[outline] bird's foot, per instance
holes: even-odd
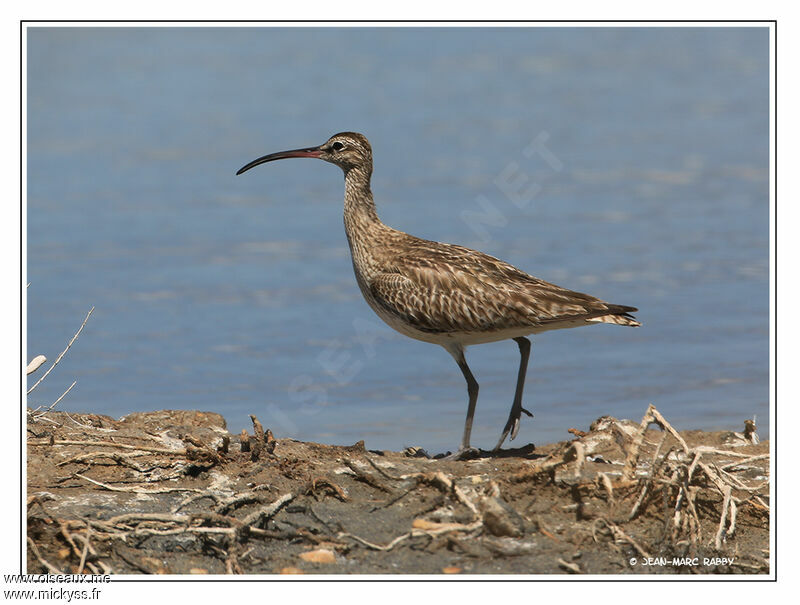
[[[533,414],[531,412],[520,406],[515,415],[512,412],[513,422],[513,427],[511,431],[510,439],[513,440],[516,438],[521,422],[521,413],[524,412],[528,417],[533,417]],[[511,418],[508,420],[511,421]]]
[[[496,446],[492,451],[495,452],[499,451],[506,438],[510,435],[510,440],[514,440],[518,433],[521,422],[521,414],[524,413],[530,417],[534,417],[532,413],[524,408],[520,406],[518,408],[513,406],[508,420],[504,428],[501,436]]]
[[[507,425],[502,434],[498,442],[491,452],[495,453],[499,451],[506,438],[512,428]],[[517,423],[518,425],[518,420]]]
[[[467,460],[474,459],[480,457],[480,450],[476,448],[472,447],[461,447],[454,453],[450,453],[438,459],[447,461],[458,460]]]

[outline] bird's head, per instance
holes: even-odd
[[[361,168],[369,174],[372,169],[372,151],[368,140],[362,134],[351,132],[341,132],[330,137],[326,142],[319,146],[292,150],[274,153],[263,156],[249,163],[235,173],[239,175],[248,170],[263,163],[281,159],[304,157],[321,159],[339,166],[346,173],[355,168]]]

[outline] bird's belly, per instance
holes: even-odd
[[[583,319],[538,325],[520,326],[507,328],[471,331],[433,331],[420,329],[411,323],[386,310],[370,297],[365,297],[368,303],[375,313],[389,326],[403,335],[422,341],[446,346],[451,343],[457,343],[465,347],[472,345],[495,342],[557,329],[563,329],[591,325],[591,323]]]
[[[571,328],[588,325],[592,325],[585,320],[584,319],[539,325],[534,325],[493,330],[464,332],[454,332],[442,333],[444,342],[456,342],[464,346],[488,343],[536,334],[552,330]],[[442,342],[438,340],[435,342]]]
[[[439,337],[440,333],[423,330],[416,327],[411,323],[405,321],[396,315],[388,311],[382,307],[370,297],[365,297],[369,305],[376,314],[390,327],[400,333],[411,338],[428,342],[439,343],[440,341]]]

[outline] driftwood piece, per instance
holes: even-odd
[[[640,449],[649,425],[655,423],[663,430],[669,432],[679,443],[685,453],[689,454],[689,448],[685,441],[673,427],[669,424],[651,403],[643,417],[638,431],[633,441],[628,449],[628,453],[623,470],[623,478],[630,480],[634,479]]]
[[[47,358],[43,355],[38,355],[32,359],[27,366],[26,370],[26,374],[29,375],[36,371],[41,365],[47,361]]]

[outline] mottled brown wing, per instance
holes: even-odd
[[[498,298],[489,296],[486,289],[475,292],[467,291],[464,281],[449,284],[439,276],[425,275],[429,271],[421,270],[414,279],[398,273],[383,273],[376,276],[370,281],[370,290],[378,304],[397,318],[423,331],[432,332],[484,331],[497,329],[506,324],[518,324],[524,318],[516,317],[516,322],[510,321],[514,312]]]
[[[370,283],[371,292],[381,306],[402,320],[426,331],[441,332],[464,331],[487,331],[540,325],[575,319],[589,319],[609,314],[622,314],[636,309],[607,303],[589,295],[568,290],[533,277],[498,259],[463,247],[414,238],[415,253],[396,256],[392,264],[392,272],[378,274]]]

